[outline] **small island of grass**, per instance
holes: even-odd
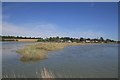
[[[25,61],[29,61],[32,60],[30,61],[45,59],[47,58],[47,53],[50,51],[60,50],[67,46],[72,46],[83,45],[83,43],[64,43],[50,42],[43,42],[41,43],[30,45],[25,46],[23,49],[20,49],[16,52],[22,55],[21,60],[22,61],[27,62]]]

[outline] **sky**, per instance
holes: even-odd
[[[100,38],[98,37],[108,38],[116,40],[118,39],[118,4],[115,2],[100,2],[98,3],[92,2],[50,2],[3,2],[2,5],[2,35],[24,36],[39,37],[44,37],[42,38],[58,36],[63,37],[71,37],[78,38],[82,37],[87,38]]]

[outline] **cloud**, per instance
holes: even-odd
[[[97,31],[89,30],[87,31],[81,32],[82,35],[87,38],[89,37],[94,38],[105,37],[106,36],[105,33]]]
[[[2,27],[3,25],[2,29],[2,33],[3,35],[7,35],[22,36],[30,36],[41,37],[46,38],[44,37],[57,36],[64,36],[61,34],[65,34],[61,32],[60,32],[55,24],[41,24],[37,25],[39,24],[35,25],[32,25],[32,26],[29,24],[30,25],[20,26],[13,24],[5,22],[3,22]]]
[[[58,27],[61,27],[54,24],[28,24],[21,26],[13,24],[7,22],[3,22],[2,27],[3,25],[2,30],[2,34],[5,35],[21,36],[25,36],[38,37],[44,37],[42,38],[48,37],[52,37],[56,36],[65,37],[65,36],[70,37],[81,38],[79,37],[92,38],[106,37],[105,33],[91,30],[79,31],[80,30],[74,31],[76,30],[69,30],[69,29],[62,31],[64,30]]]
[[[30,31],[26,30],[26,28],[22,28],[19,26],[14,25],[10,23],[3,22],[2,27],[2,34],[5,35],[24,35]]]

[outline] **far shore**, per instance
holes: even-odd
[[[37,39],[6,39],[3,41],[15,42],[37,42],[39,40]]]

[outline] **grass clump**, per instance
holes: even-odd
[[[47,58],[47,53],[50,51],[58,50],[62,49],[66,46],[68,46],[81,45],[78,43],[56,43],[52,42],[54,43],[47,42],[46,43],[42,43],[31,45],[26,46],[22,49],[21,49],[16,52],[22,55],[22,56],[20,60],[25,62],[30,61],[34,61],[43,59]]]
[[[35,61],[47,58],[47,52],[46,52],[43,50],[38,49],[34,46],[36,45],[29,45],[31,46],[26,46],[26,47],[17,51],[17,53],[21,54],[23,56],[19,59],[22,61],[25,62],[31,61]]]

